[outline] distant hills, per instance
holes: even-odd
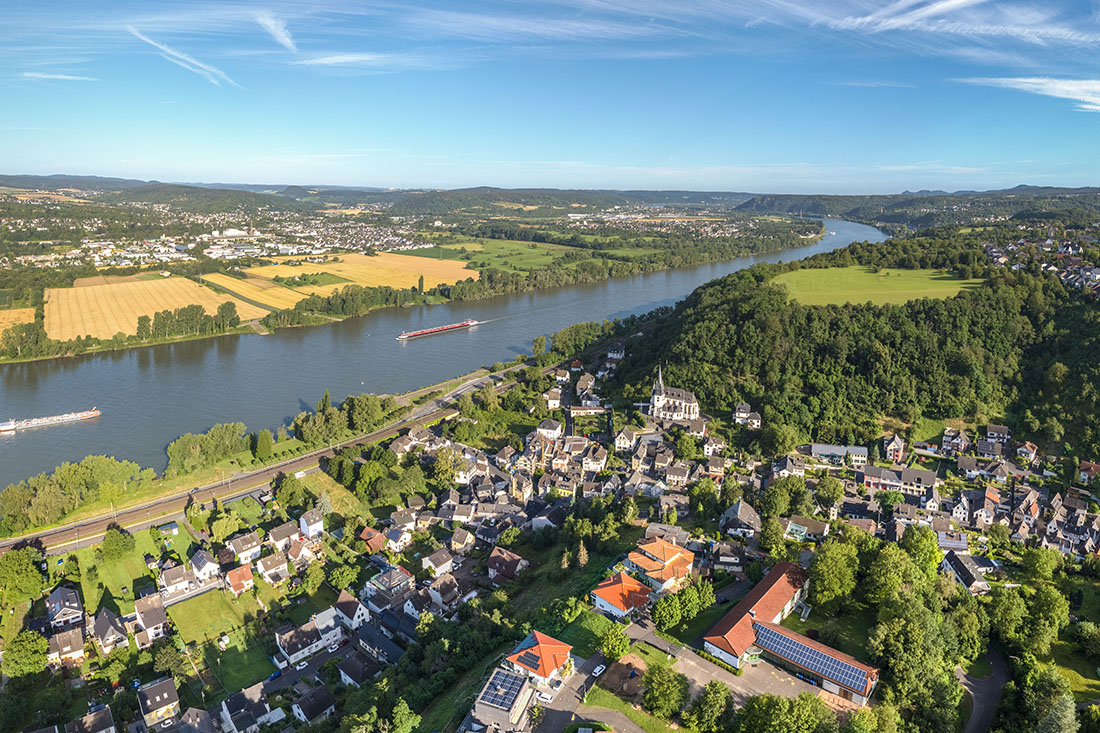
[[[448,190],[271,184],[173,183],[81,175],[0,175],[0,186],[53,190],[73,188],[101,192],[104,203],[166,203],[198,213],[214,213],[237,210],[313,211],[322,206],[388,205],[393,214],[446,216],[455,214],[547,216],[564,212],[584,212],[628,205],[726,206],[747,213],[833,217],[878,224],[891,224],[916,228],[969,221],[985,216],[1036,216],[1089,215],[1100,210],[1100,188],[1064,188],[1021,185],[1014,188],[981,192],[925,190],[881,195],[756,194],[746,192],[522,188],[508,189],[485,186]]]

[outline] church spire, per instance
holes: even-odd
[[[656,388],[664,388],[662,373],[662,369],[660,365],[658,367],[658,373],[656,383]]]

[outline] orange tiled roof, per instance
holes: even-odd
[[[253,576],[251,566],[247,565],[243,565],[229,571],[226,576],[231,587],[235,590],[245,590],[246,582],[252,580]]]
[[[560,668],[568,661],[572,647],[538,631],[533,631],[505,658],[518,666],[527,669],[541,677],[549,677],[553,671]]]
[[[625,613],[645,605],[649,598],[650,588],[625,573],[621,572],[599,584],[599,585],[591,592]]]
[[[794,563],[783,562],[775,565],[768,575],[755,585],[744,598],[711,629],[703,639],[736,656],[741,656],[755,641],[755,633],[752,627],[753,617],[749,611],[755,611],[755,620],[771,622],[796,594],[806,581],[808,576],[805,570]]]
[[[639,544],[638,549],[666,563],[677,555],[685,553],[692,554],[684,548],[669,542],[659,537],[655,537]]]

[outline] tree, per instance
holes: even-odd
[[[912,561],[907,553],[894,543],[884,543],[871,563],[862,587],[866,600],[876,607],[899,591],[913,567]]]
[[[629,651],[630,645],[630,638],[625,632],[619,624],[610,624],[601,635],[599,643],[599,649],[609,661],[613,663],[618,661]]]
[[[771,554],[784,547],[784,531],[777,518],[773,516],[769,516],[763,522],[760,535],[759,544],[760,549]]]
[[[265,429],[257,432],[254,453],[254,457],[263,462],[270,460],[274,452],[274,442],[272,434],[270,430]]]
[[[486,383],[478,392],[478,400],[482,408],[487,411],[494,412],[500,410],[500,400],[495,388],[492,383]]]
[[[1079,725],[1076,714],[1076,707],[1074,703],[1074,698],[1070,695],[1061,695],[1049,712],[1039,721],[1039,725],[1035,729],[1036,733],[1077,733]]]
[[[652,612],[652,618],[658,629],[663,631],[676,626],[681,622],[682,614],[680,600],[676,594],[667,594],[663,596],[654,604]]]
[[[716,595],[712,583],[698,579],[696,583],[699,598],[700,610],[708,609],[716,603]]]
[[[577,555],[577,563],[578,567],[583,569],[588,563],[589,558],[588,553],[583,541],[581,541],[578,546]]]
[[[1050,623],[1054,628],[1056,632],[1065,627],[1069,621],[1069,601],[1054,585],[1042,584],[1037,587],[1030,600],[1030,615],[1032,619],[1042,619]]]
[[[912,524],[906,527],[900,543],[901,547],[909,554],[915,565],[923,571],[930,577],[935,577],[942,561],[943,554],[939,547],[937,534],[930,527]]]
[[[733,710],[734,705],[729,688],[723,682],[716,680],[709,681],[684,714],[684,723],[689,727],[700,733],[716,733],[723,727],[722,723],[728,712]]]
[[[403,698],[399,698],[393,708],[390,718],[390,724],[388,733],[411,733],[420,725],[421,715],[414,713]]]
[[[0,588],[4,589],[5,599],[8,603],[22,602],[36,597],[43,591],[44,579],[38,565],[42,557],[41,553],[33,547],[26,547],[21,549],[11,550],[0,556]]]
[[[417,292],[423,294],[425,291],[425,283],[424,276],[421,274],[418,279]]]
[[[691,460],[696,457],[698,450],[698,443],[694,437],[685,431],[678,436],[674,444],[674,454],[678,460]]]
[[[102,550],[104,558],[111,560],[116,560],[125,556],[134,550],[135,546],[135,540],[133,536],[126,532],[116,527],[109,527],[106,532],[102,544]]]
[[[536,336],[532,343],[532,352],[534,357],[542,356],[546,350],[546,336]]]
[[[448,446],[440,447],[436,454],[432,469],[432,475],[434,480],[440,484],[453,484],[455,474],[459,466],[460,457],[453,448]]]
[[[189,663],[172,644],[164,644],[157,649],[154,656],[154,671],[163,673],[165,672],[169,673],[179,681],[187,677],[189,668]]]
[[[756,507],[761,516],[776,517],[786,515],[790,507],[790,491],[788,479],[793,477],[786,477],[774,481],[762,490],[758,498]]]
[[[142,315],[137,318],[136,337],[140,340],[144,341],[149,339],[151,336],[151,318],[147,315]]]
[[[211,525],[211,533],[215,542],[222,542],[234,534],[240,528],[240,520],[234,513],[227,513],[220,516],[213,521]]]
[[[502,531],[497,540],[497,545],[504,547],[510,546],[520,539],[521,532],[520,528],[513,526]]]
[[[19,632],[5,647],[3,658],[3,669],[5,674],[13,678],[23,677],[38,674],[46,668],[47,662],[48,642],[41,634],[27,630]]]
[[[334,566],[328,575],[328,582],[333,588],[338,590],[348,588],[354,585],[359,576],[360,570],[356,565],[346,564],[339,564]]]
[[[642,682],[644,687],[643,698],[643,707],[652,714],[662,718],[668,719],[683,708],[689,697],[689,686],[686,676],[674,671],[670,666],[654,665],[645,672]]]
[[[832,476],[827,476],[819,481],[815,490],[816,495],[821,501],[830,506],[835,505],[843,499],[844,495],[844,485],[840,480]]]
[[[842,602],[849,597],[856,587],[857,549],[852,545],[830,540],[822,545],[815,554],[809,570],[811,602],[826,614],[833,613]]]
[[[783,455],[788,453],[799,444],[799,434],[797,429],[787,424],[774,422],[769,422],[764,428],[762,434],[762,442],[765,450],[774,455]]]
[[[632,524],[638,515],[638,509],[637,504],[633,497],[629,496],[619,504],[619,518],[622,524]]]
[[[1053,549],[1033,547],[1025,550],[1023,554],[1022,563],[1024,569],[1028,576],[1036,580],[1050,580],[1057,569],[1061,566],[1062,560],[1061,553]]]
[[[881,517],[887,518],[891,516],[896,507],[906,502],[904,496],[901,492],[894,490],[884,490],[876,493],[874,497],[875,501],[879,504]]]
[[[1010,531],[1007,525],[998,523],[994,523],[987,528],[985,532],[994,548],[1004,548],[1010,543],[1011,539]]]
[[[1009,645],[1014,646],[1019,644],[1022,626],[1028,615],[1027,604],[1018,588],[999,587],[993,590],[989,597],[988,611],[991,629],[995,631],[1002,641]]]
[[[679,598],[681,613],[681,621],[685,622],[690,620],[697,616],[701,608],[699,596],[697,588],[695,584],[689,584],[676,594]]]
[[[306,497],[306,489],[301,480],[293,476],[284,476],[279,483],[279,487],[276,491],[276,499],[280,507],[285,510],[300,506],[302,505]]]
[[[313,595],[318,591],[325,578],[323,565],[319,562],[314,562],[308,566],[302,579],[302,590],[307,595]]]

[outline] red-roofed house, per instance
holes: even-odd
[[[365,527],[360,534],[360,538],[366,543],[368,554],[376,554],[385,549],[387,542],[385,535],[372,527]]]
[[[254,580],[251,565],[242,565],[229,571],[226,575],[226,579],[230,589],[233,594],[238,597],[254,587]]]
[[[640,542],[636,550],[629,553],[625,564],[629,571],[640,573],[653,588],[660,592],[674,590],[679,584],[690,576],[694,555],[691,551],[658,537],[654,537]]]
[[[599,584],[591,593],[592,603],[596,609],[610,614],[620,618],[626,617],[634,611],[644,607],[649,601],[651,589],[647,586],[626,573],[620,572]]]
[[[704,636],[704,647],[707,652],[737,668],[762,658],[813,680],[826,691],[861,705],[867,704],[878,679],[878,669],[782,626],[781,621],[791,613],[806,591],[809,576],[803,568],[788,561],[777,564],[744,598]]]
[[[535,685],[545,685],[555,678],[563,678],[567,666],[571,669],[570,654],[572,647],[538,631],[532,631],[505,659],[516,672],[528,676]]]

